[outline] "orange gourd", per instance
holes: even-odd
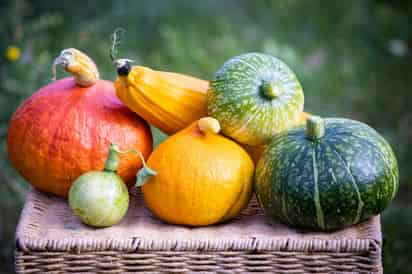
[[[140,150],[146,159],[152,151],[152,137],[148,124],[122,104],[116,96],[113,83],[109,81],[99,80],[99,73],[93,61],[83,53],[75,49],[67,49],[62,52],[55,62],[55,66],[62,66],[74,76],[52,82],[39,90],[22,103],[11,118],[7,142],[9,158],[17,171],[31,184],[41,190],[61,196],[66,197],[73,181],[82,174],[91,170],[102,170],[107,156],[109,143],[116,143],[122,148],[134,148]],[[142,164],[138,155],[128,154],[121,156],[118,171],[119,176],[129,185],[133,185],[136,172]]]
[[[206,117],[194,122],[188,127],[167,139],[156,148],[148,159],[147,165],[151,170],[147,173],[143,168],[139,173],[150,178],[143,183],[142,190],[147,206],[159,218],[170,223],[194,226],[203,226],[225,221],[233,218],[246,206],[251,196],[254,165],[250,157],[242,147],[233,141],[218,134],[220,126],[216,119]]]

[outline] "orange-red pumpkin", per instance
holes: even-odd
[[[139,149],[146,159],[152,151],[152,136],[148,124],[122,104],[116,97],[113,82],[98,79],[98,71],[92,60],[78,50],[69,49],[64,51],[56,60],[57,65],[61,65],[75,76],[55,81],[37,91],[18,108],[12,117],[8,133],[8,152],[10,160],[17,171],[30,183],[39,189],[61,196],[66,197],[72,182],[84,172],[103,169],[105,160],[107,157],[109,144],[114,143],[125,149]],[[132,184],[137,170],[142,166],[139,157],[133,154],[121,155],[118,173],[127,184]]]

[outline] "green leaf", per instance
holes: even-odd
[[[139,187],[143,185],[149,178],[156,175],[158,173],[154,170],[153,170],[146,166],[145,166],[139,170],[137,174],[136,186]]]

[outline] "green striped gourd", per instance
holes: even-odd
[[[273,138],[257,165],[255,177],[255,189],[258,200],[265,213],[270,219],[275,220],[297,227],[325,230],[334,230],[358,223],[384,210],[393,199],[398,189],[398,170],[396,158],[390,146],[375,130],[363,123],[349,119],[329,118],[323,119],[317,116],[308,118],[306,126],[301,126],[284,132]]]
[[[241,143],[249,145],[256,145],[268,143],[271,138],[277,133],[295,125],[303,111],[304,99],[302,88],[295,74],[285,63],[270,55],[259,53],[248,53],[233,58],[228,61],[218,70],[210,84],[208,95],[208,114],[219,120],[223,133]]]

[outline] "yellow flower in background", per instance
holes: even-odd
[[[20,49],[16,46],[9,46],[6,51],[5,56],[9,61],[15,61],[19,59],[21,54],[21,53]]]

